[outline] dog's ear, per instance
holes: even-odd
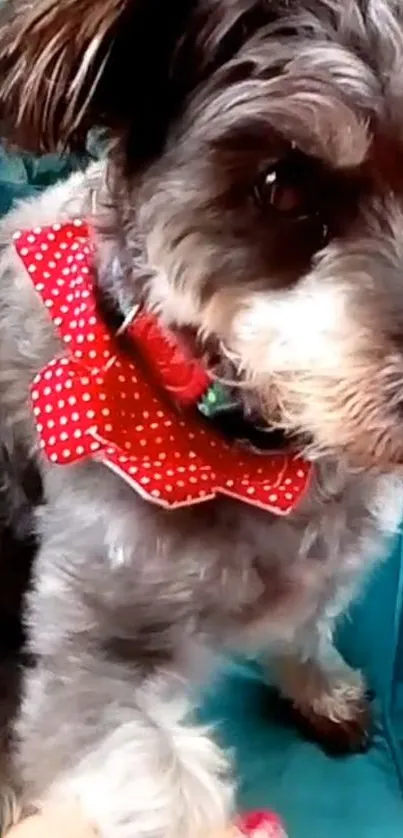
[[[88,129],[93,126],[105,127],[115,132],[130,132],[130,143],[139,144],[134,153],[149,155],[160,141],[173,103],[170,67],[175,49],[183,31],[194,0],[7,0],[0,14],[0,128],[6,138],[29,150],[52,151],[70,148],[81,151]]]

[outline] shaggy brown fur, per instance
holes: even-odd
[[[95,3],[90,0],[68,0],[63,4],[50,0],[36,4],[10,0],[2,13],[4,23],[0,37],[0,67],[4,81],[0,95],[0,112],[14,140],[26,147],[42,151],[64,148],[69,145],[79,149],[84,146],[87,129],[94,124],[123,129],[131,116],[131,107],[124,91],[130,85],[130,98],[136,96],[145,132],[165,121],[158,108],[165,110],[165,96],[170,97],[167,75],[178,32],[189,13],[189,3],[184,0],[163,3],[158,0],[113,0]],[[153,28],[152,56],[149,38],[143,40],[142,33],[147,34]],[[145,71],[147,75],[147,98],[140,77]]]

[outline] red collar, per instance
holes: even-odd
[[[31,390],[32,405],[41,448],[52,463],[66,465],[90,458],[101,461],[127,481],[143,497],[164,507],[173,508],[208,500],[220,493],[279,514],[287,514],[298,504],[309,483],[311,465],[297,455],[280,452],[262,455],[231,445],[189,411],[180,414],[162,398],[139,364],[126,354],[98,314],[94,290],[94,251],[88,225],[79,218],[70,223],[16,233],[14,237],[16,249],[55,325],[63,346],[61,353],[48,363],[34,379]],[[130,327],[132,339],[139,342],[143,354],[151,361],[166,390],[182,395],[182,402],[199,395],[205,384],[205,373],[194,361],[184,360],[172,337],[163,331],[154,315],[142,314],[136,317]]]

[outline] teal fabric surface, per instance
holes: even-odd
[[[85,161],[81,161],[75,157],[62,158],[52,155],[48,155],[36,158],[31,155],[6,152],[0,145],[0,216],[9,210],[16,201],[34,195],[50,185],[65,177],[80,165],[84,165]]]
[[[280,718],[273,695],[263,683],[255,666],[232,663],[214,684],[204,702],[201,717],[215,725],[218,738],[232,750],[239,780],[239,804],[241,808],[272,807],[284,816],[290,838],[403,838],[403,581],[402,542],[399,537],[391,548],[389,559],[375,572],[362,599],[351,611],[340,628],[340,646],[351,662],[363,667],[376,694],[374,742],[368,754],[344,759],[329,759],[315,746],[305,741]],[[28,156],[7,154],[0,149],[0,215],[8,210],[16,200],[35,193],[69,173],[80,162],[71,158],[63,160],[50,156],[37,159]]]
[[[271,807],[283,816],[290,838],[358,838],[397,838],[403,836],[403,804],[400,786],[393,757],[378,715],[373,746],[369,754],[341,759],[327,758],[320,749],[300,738],[292,728],[285,727],[271,707],[270,696],[253,670],[230,670],[206,702],[203,717],[215,723],[223,744],[233,749],[239,784],[239,806],[245,809]]]
[[[222,742],[233,751],[239,784],[239,805],[245,809],[271,806],[283,816],[291,838],[403,838],[403,626],[401,618],[403,577],[402,568],[402,542],[400,538],[392,545],[389,559],[375,571],[360,602],[351,610],[341,627],[339,646],[352,663],[363,668],[370,684],[376,691],[373,744],[367,754],[343,758],[328,758],[319,748],[303,739],[279,717],[273,697],[259,676],[259,669],[251,665],[230,665],[206,697],[201,715],[204,720],[213,723]]]

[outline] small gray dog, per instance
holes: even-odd
[[[400,474],[403,461],[403,10],[400,0],[39,0],[7,2],[0,25],[0,113],[5,132],[16,142],[43,150],[81,147],[90,125],[104,127],[111,139],[108,159],[17,208],[1,225],[0,336],[0,434],[4,463],[12,464],[15,481],[30,461],[40,469],[47,503],[35,516],[41,544],[27,607],[30,647],[38,663],[27,675],[18,729],[17,764],[29,798],[43,801],[76,796],[105,838],[185,838],[226,822],[232,807],[232,782],[227,762],[207,732],[190,721],[193,687],[219,655],[236,649],[269,660],[280,689],[319,737],[353,748],[363,744],[368,714],[363,679],[342,662],[331,645],[334,621],[349,602],[365,572],[382,552],[383,538],[397,530],[403,498]],[[190,330],[235,358],[235,378],[240,406],[252,397],[263,420],[312,460],[315,478],[302,504],[286,519],[226,498],[171,512],[148,503],[98,461],[54,467],[39,453],[29,401],[30,381],[59,348],[48,314],[10,243],[16,229],[63,222],[78,215],[91,221],[97,233],[98,293],[124,316],[138,298],[180,332]],[[16,504],[22,495],[10,485]]]

